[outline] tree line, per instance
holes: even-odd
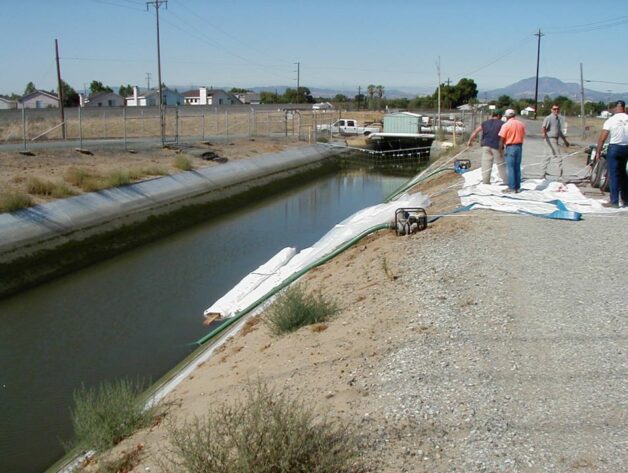
[[[340,106],[366,109],[381,110],[386,108],[405,109],[436,109],[438,105],[438,86],[433,94],[411,98],[385,98],[385,86],[370,84],[366,87],[365,94],[360,93],[351,98],[343,94],[337,94],[332,97],[313,97],[309,87],[288,88],[282,93],[266,91],[260,92],[260,101],[264,104],[311,104],[317,102],[330,102]],[[463,78],[454,85],[442,83],[440,87],[440,104],[443,109],[450,110],[464,104],[477,104],[478,89],[473,79]],[[550,114],[552,104],[558,104],[565,115],[580,115],[580,103],[564,96],[552,97],[546,96],[539,103],[538,115]],[[486,102],[499,108],[513,108],[518,114],[528,106],[535,107],[533,98],[514,99],[507,95],[501,95],[497,99]],[[64,105],[70,107],[79,105],[79,93],[63,80],[62,82]],[[597,115],[610,108],[609,104],[600,101],[584,103],[585,115]],[[113,92],[112,88],[94,79],[89,85],[89,95],[105,92]],[[133,85],[120,85],[117,93],[124,98],[133,94]],[[29,82],[25,88],[23,97],[38,90],[33,82]],[[244,93],[252,91],[244,88],[232,88],[229,93]],[[8,97],[13,100],[19,100],[22,96],[13,93]],[[56,95],[56,89],[49,92]]]

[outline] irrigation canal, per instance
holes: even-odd
[[[63,455],[62,442],[71,438],[70,410],[73,392],[83,384],[96,387],[101,381],[124,378],[157,380],[193,350],[190,344],[208,331],[202,323],[202,311],[251,271],[286,246],[296,246],[298,250],[310,246],[336,224],[357,210],[380,202],[407,179],[362,169],[346,169],[247,206],[218,219],[188,229],[0,302],[0,472],[41,472]]]

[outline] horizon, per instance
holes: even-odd
[[[482,92],[506,87],[536,74],[537,30],[542,30],[539,77],[554,77],[566,83],[580,83],[579,64],[583,62],[586,88],[600,92],[625,93],[628,83],[622,83],[623,64],[609,60],[605,48],[610,36],[621,45],[628,37],[624,24],[628,23],[628,7],[621,11],[609,0],[603,0],[573,8],[573,1],[559,0],[551,3],[529,0],[523,12],[520,6],[491,0],[483,2],[483,9],[462,0],[451,0],[444,8],[435,0],[412,3],[402,0],[392,0],[384,6],[371,0],[339,3],[322,0],[314,10],[303,1],[277,0],[263,4],[249,0],[237,3],[215,0],[210,10],[200,0],[170,0],[160,7],[162,82],[169,84],[203,84],[217,88],[275,87],[279,83],[296,89],[298,61],[301,86],[321,89],[356,90],[369,84],[381,84],[387,89],[410,89],[429,94],[438,86],[438,65],[440,60],[440,83],[456,83],[463,77],[472,78]],[[59,40],[62,79],[80,93],[95,79],[116,90],[122,85],[145,86],[157,83],[155,8],[140,0],[87,0],[77,13],[76,2],[66,1],[25,0],[4,5],[0,34],[5,45],[19,39],[20,47],[4,49],[0,56],[4,65],[20,64],[15,67],[5,67],[0,82],[0,95],[21,94],[29,81],[42,90],[57,90],[54,39]],[[561,18],[537,22],[538,12],[545,18]],[[603,15],[604,6],[615,15]],[[504,34],[493,35],[496,27]]]

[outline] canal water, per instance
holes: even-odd
[[[62,442],[71,438],[70,410],[73,392],[82,385],[95,386],[104,380],[127,378],[155,381],[192,351],[191,343],[208,332],[202,324],[202,311],[237,283],[240,279],[286,246],[296,246],[298,251],[313,244],[335,224],[360,209],[380,202],[407,179],[359,169],[344,170],[247,206],[218,219],[188,229],[0,302],[0,472],[41,472],[63,455]]]

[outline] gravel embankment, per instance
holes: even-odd
[[[400,335],[403,340],[390,342],[395,348],[375,369],[370,392],[386,421],[379,429],[382,439],[376,447],[386,471],[625,471],[628,465],[626,415],[628,411],[627,306],[625,298],[627,249],[625,234],[628,215],[608,217],[591,216],[578,223],[506,215],[492,212],[474,212],[458,218],[465,229],[445,238],[436,233],[419,242],[407,239],[407,255],[400,270],[405,290],[395,296],[398,303],[408,308],[407,332],[421,332],[420,336]],[[388,442],[398,446],[388,452]]]

